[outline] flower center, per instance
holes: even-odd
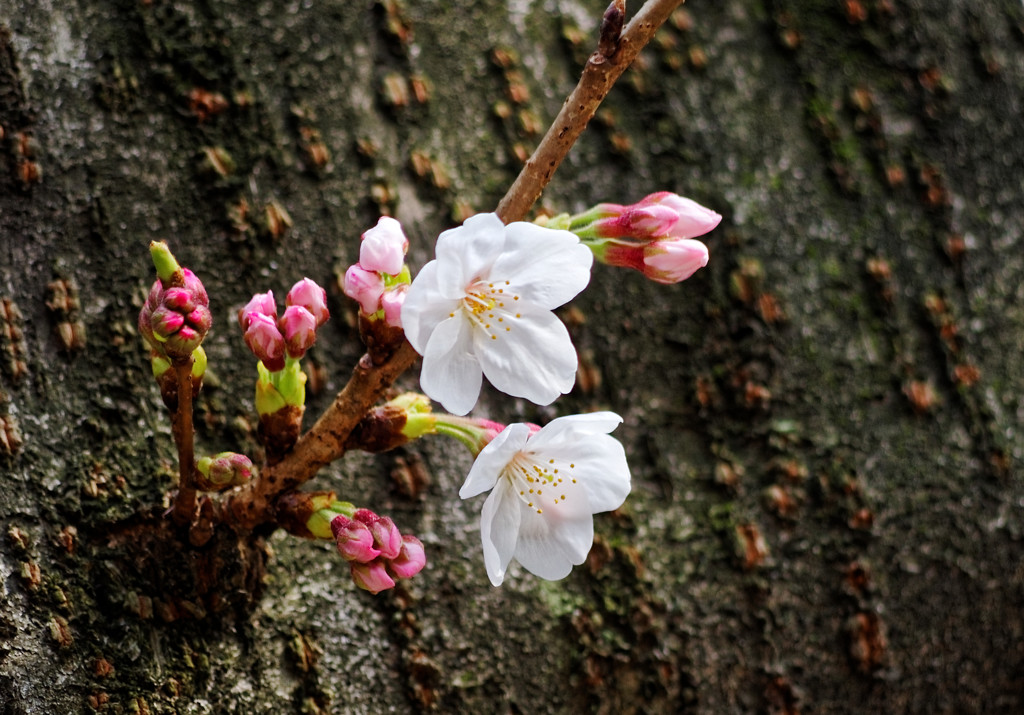
[[[573,474],[575,464],[549,458],[546,462],[528,453],[518,452],[505,467],[503,474],[512,484],[520,499],[539,514],[544,514],[543,508],[556,507],[567,500],[567,494],[577,482]]]
[[[512,331],[511,324],[514,319],[520,318],[521,314],[510,310],[521,297],[507,291],[510,281],[488,282],[476,280],[467,287],[461,306],[463,313],[470,322],[490,336],[492,340],[497,340],[499,334]],[[451,313],[451,318],[456,314]]]

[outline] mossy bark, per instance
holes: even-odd
[[[254,451],[253,363],[234,328],[233,312],[255,291],[284,291],[304,274],[327,285],[357,255],[358,237],[385,210],[405,222],[414,267],[428,261],[435,236],[470,212],[493,209],[592,51],[603,3],[257,1],[24,0],[0,17],[0,415],[0,577],[0,702],[8,713],[557,712],[1017,712],[1024,708],[1024,490],[1020,470],[1024,416],[1024,208],[1024,12],[1019,2],[691,0],[621,81],[541,200],[550,210],[578,210],[598,201],[630,202],[662,188],[692,196],[726,215],[709,237],[710,265],[681,286],[663,287],[599,266],[590,287],[563,315],[582,354],[581,382],[571,395],[543,410],[487,391],[479,411],[497,420],[537,420],[597,408],[619,411],[635,488],[622,510],[596,518],[597,541],[588,563],[554,584],[514,570],[500,590],[486,582],[476,528],[480,503],[456,497],[471,460],[455,443],[427,439],[378,457],[354,454],[323,472],[314,485],[387,514],[426,543],[429,565],[418,577],[376,598],[355,589],[332,547],[276,533],[236,541],[220,534],[202,549],[162,560],[158,523],[176,470],[170,427],[133,321],[151,280],[147,242],[162,238],[208,285],[215,324],[207,345],[211,371],[196,404],[199,452]],[[361,354],[351,306],[333,289],[331,322],[312,356],[323,389],[311,391],[307,422],[327,405]],[[207,591],[175,581],[190,569],[207,575]]]

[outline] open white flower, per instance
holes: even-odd
[[[588,283],[593,255],[571,232],[547,229],[520,221],[505,226],[495,213],[477,215],[467,219],[463,226],[443,232],[437,240],[435,259],[422,268],[410,287],[402,311],[402,324],[409,342],[424,357],[420,380],[422,390],[454,414],[464,415],[476,404],[484,374],[498,390],[545,405],[573,387],[578,359],[565,326],[550,311],[575,297]]]
[[[526,569],[543,578],[551,580],[561,579],[585,560],[593,541],[593,514],[619,508],[630,491],[630,474],[622,444],[608,434],[623,420],[611,411],[558,418],[531,435],[531,427],[520,423],[509,425],[480,452],[459,494],[464,499],[492,490],[482,507],[480,530],[487,573],[494,587],[502,583],[509,563],[513,557]]]

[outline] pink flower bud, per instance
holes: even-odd
[[[179,330],[169,337],[164,345],[167,354],[173,357],[184,358],[189,357],[195,349],[199,347],[205,335],[205,331],[201,332],[187,325],[183,325]]]
[[[357,586],[374,594],[395,587],[395,581],[388,575],[384,563],[380,560],[376,560],[369,563],[360,563],[354,562],[350,563],[350,569],[353,580]]]
[[[152,332],[161,337],[167,338],[182,328],[185,323],[185,318],[181,313],[175,312],[165,306],[162,305],[153,311],[149,319],[149,322]]]
[[[384,281],[378,273],[364,268],[359,264],[354,264],[348,268],[344,277],[343,292],[348,296],[359,302],[362,311],[367,314],[372,314],[380,308],[380,300],[384,291]]]
[[[642,272],[650,279],[663,284],[673,284],[687,279],[700,268],[707,264],[709,256],[707,247],[699,240],[676,238],[656,241],[645,246]]]
[[[184,317],[186,322],[193,327],[199,332],[205,335],[209,330],[212,324],[212,316],[210,310],[205,306],[200,305]]]
[[[258,359],[262,361],[267,370],[274,372],[282,370],[285,366],[285,341],[272,317],[261,313],[252,312],[248,314],[248,326],[244,335],[245,342]]]
[[[642,207],[633,207],[623,215],[624,234],[630,236],[644,238],[664,237],[669,235],[673,228],[679,221],[679,216],[670,208],[666,206],[653,205]]]
[[[372,561],[380,555],[380,551],[374,547],[374,537],[367,525],[361,522],[350,519],[340,513],[331,520],[331,527],[339,552],[348,562],[367,563]]]
[[[277,321],[277,308],[272,291],[268,291],[264,293],[253,295],[249,302],[238,313],[238,318],[240,326],[244,333],[249,327],[249,320],[248,315],[251,313],[257,313],[269,316]]]
[[[418,573],[424,566],[426,562],[424,546],[416,537],[407,535],[402,537],[402,546],[399,555],[391,560],[387,566],[389,573],[394,577],[400,579],[408,579]]]
[[[176,311],[184,313],[189,312],[195,308],[198,304],[192,293],[184,288],[176,288],[172,287],[163,292],[163,296],[161,302],[170,309]]]
[[[238,486],[245,483],[251,478],[253,465],[250,459],[244,455],[236,453],[226,452],[217,455],[204,464],[205,460],[201,460],[197,466],[207,477],[212,484],[219,486]]]
[[[384,312],[385,323],[393,327],[398,328],[402,328],[401,317],[401,312],[404,301],[409,288],[409,284],[400,284],[386,291],[381,295],[380,304]]]
[[[393,559],[399,555],[402,544],[402,536],[392,519],[386,516],[380,516],[367,509],[357,509],[353,515],[354,519],[368,526],[374,538],[374,545],[379,551],[380,555],[386,559]]]
[[[183,267],[184,283],[184,288],[190,293],[197,304],[208,307],[209,301],[205,287],[198,277],[189,269]]]
[[[329,312],[326,302],[326,291],[315,282],[308,278],[304,278],[292,287],[286,297],[286,306],[301,306],[310,312],[316,319],[317,328],[322,325],[329,319]]]
[[[375,226],[362,234],[359,263],[365,270],[382,272],[392,275],[398,274],[402,269],[405,254],[408,249],[409,243],[398,221],[393,218],[385,216],[380,218]]]
[[[305,308],[297,305],[293,305],[286,308],[285,312],[278,322],[279,331],[283,334],[287,353],[293,358],[301,358],[310,347],[315,343],[316,337],[317,321],[313,314]]]
[[[670,210],[676,214],[677,220],[668,234],[658,234],[654,237],[663,236],[677,238],[693,238],[709,232],[719,224],[722,218],[718,213],[705,207],[694,201],[670,192],[660,192],[647,196],[634,206],[639,209],[644,208],[648,209],[656,207]]]

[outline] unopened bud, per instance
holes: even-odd
[[[354,264],[347,269],[343,284],[343,292],[349,297],[357,301],[364,314],[372,314],[379,310],[381,297],[384,292],[384,282],[379,273],[365,269],[359,264]]]
[[[377,225],[363,233],[360,251],[359,265],[365,270],[385,273],[393,275],[398,274],[402,268],[409,243],[398,221],[393,218],[385,216],[379,219]]]
[[[277,319],[277,307],[271,290],[265,293],[255,294],[249,301],[238,313],[239,324],[244,333],[248,328],[251,321],[249,314],[254,313],[260,314],[271,317],[275,322]]]
[[[356,509],[353,519],[366,525],[374,537],[374,545],[384,559],[392,559],[398,557],[402,544],[402,535],[390,517],[378,515],[367,509]]]
[[[350,569],[353,580],[357,586],[374,594],[395,587],[395,582],[388,574],[384,564],[380,559],[367,563],[350,562]]]
[[[426,563],[425,551],[422,543],[415,536],[405,535],[402,539],[402,544],[399,555],[388,563],[387,567],[390,574],[396,578],[408,579],[420,572]]]
[[[673,284],[687,279],[700,268],[706,266],[709,259],[708,249],[701,241],[690,239],[667,239],[654,242],[644,247],[644,275],[657,282],[665,284]]]
[[[308,278],[304,278],[292,287],[286,297],[286,306],[299,306],[305,308],[315,317],[317,327],[322,326],[330,317],[326,302],[326,291],[315,282]]]
[[[317,320],[313,314],[303,306],[293,305],[287,308],[278,322],[278,326],[283,336],[287,352],[290,357],[297,359],[301,358],[316,341]]]
[[[342,514],[338,514],[331,522],[331,531],[336,541],[338,550],[342,557],[351,562],[366,563],[376,558],[381,552],[376,548],[374,536],[370,529],[365,523],[350,518]]]
[[[383,309],[385,322],[391,327],[402,328],[401,315],[402,307],[409,288],[408,284],[401,284],[384,292],[380,299],[381,308]]]
[[[276,372],[285,368],[285,340],[278,328],[276,321],[271,316],[256,312],[251,312],[246,315],[248,326],[243,337],[247,345],[253,353],[269,371]]]
[[[207,479],[210,488],[217,489],[239,486],[247,482],[252,477],[253,465],[250,459],[242,454],[230,452],[223,452],[212,457],[205,457],[196,462],[196,469]]]

